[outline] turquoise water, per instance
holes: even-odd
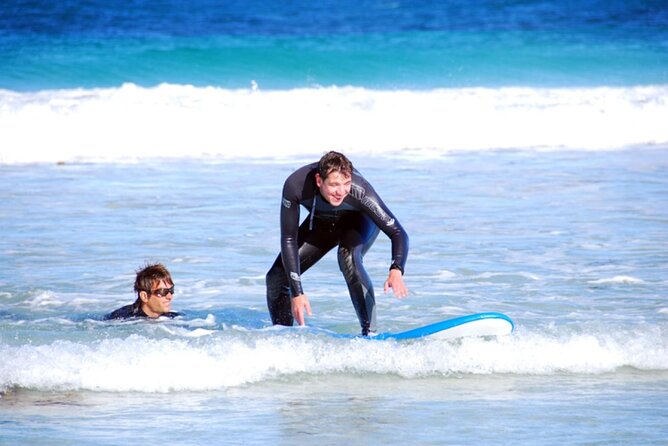
[[[379,89],[490,86],[619,86],[665,84],[668,80],[668,14],[664,2],[598,1],[577,2],[419,1],[292,2],[288,3],[195,1],[190,3],[137,1],[129,5],[114,5],[104,1],[47,3],[12,0],[0,9],[0,88],[23,91],[59,88],[116,87],[126,82],[148,87],[163,83],[245,89],[254,80],[267,89],[281,89],[339,85]]]
[[[633,38],[609,38],[594,33],[538,30],[507,30],[499,31],[437,30],[324,36],[158,36],[98,38],[87,37],[28,38],[5,49],[0,66],[0,87],[16,90],[29,90],[50,88],[111,87],[128,82],[144,86],[153,86],[164,83],[231,88],[247,88],[253,80],[265,89],[280,89],[321,86],[350,85],[381,89],[416,89],[482,86],[624,86],[668,83],[668,36],[662,31],[658,41]]]
[[[317,443],[322,444],[665,444],[668,400],[668,255],[668,10],[664,2],[596,1],[579,2],[419,1],[292,2],[218,1],[51,2],[12,0],[0,8],[0,444],[211,444]],[[408,230],[412,243],[405,277],[412,294],[404,301],[378,293],[378,323],[381,331],[398,331],[469,313],[499,310],[514,319],[517,331],[504,338],[386,342],[333,338],[326,332],[357,333],[356,318],[334,257],[326,257],[304,278],[314,311],[306,329],[272,329],[264,302],[264,275],[279,250],[277,219],[281,183],[296,168],[333,149],[347,153]],[[102,322],[102,315],[133,300],[134,270],[147,261],[164,261],[177,282],[174,308],[185,315],[174,321]],[[378,289],[387,274],[389,241],[381,236],[364,261]]]

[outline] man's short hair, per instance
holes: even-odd
[[[323,181],[325,180],[329,174],[336,172],[345,177],[352,177],[353,166],[350,160],[344,155],[338,152],[330,151],[321,158],[318,164],[318,172]]]
[[[134,286],[134,290],[138,295],[141,291],[150,292],[154,283],[157,282],[164,281],[171,286],[173,285],[173,281],[169,272],[163,264],[159,263],[155,263],[151,264],[147,264],[136,272],[136,278]]]

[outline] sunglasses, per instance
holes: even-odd
[[[166,294],[174,294],[174,291],[175,287],[173,286],[169,288],[161,288],[154,290],[150,290],[149,294],[159,297],[164,297],[168,295]]]

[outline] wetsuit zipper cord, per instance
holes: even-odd
[[[309,231],[312,231],[313,229],[314,216],[315,214],[316,206],[317,192],[314,196],[312,206],[310,219],[309,224]]]

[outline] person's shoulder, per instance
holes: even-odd
[[[142,310],[142,309],[134,304],[129,304],[118,309],[108,314],[104,318],[104,320],[118,320],[134,318],[149,318]],[[176,312],[168,312],[160,315],[159,317],[164,317],[172,319],[182,315],[182,313]]]
[[[372,186],[366,178],[355,169],[353,170],[352,179],[351,190],[350,195],[354,198],[360,200],[369,195],[374,195],[375,191]]]
[[[134,304],[129,304],[118,309],[108,314],[104,318],[105,320],[124,319],[135,317],[142,317],[142,314],[140,314]]]
[[[290,174],[286,180],[286,182],[293,181],[300,179],[306,179],[310,174],[314,174],[317,170],[318,164],[316,161],[315,163],[311,163],[300,167]]]
[[[318,163],[312,163],[307,165],[306,165],[299,168],[291,174],[288,177],[285,181],[283,189],[283,195],[297,201],[303,195],[307,195],[315,186],[315,171],[316,173]]]

